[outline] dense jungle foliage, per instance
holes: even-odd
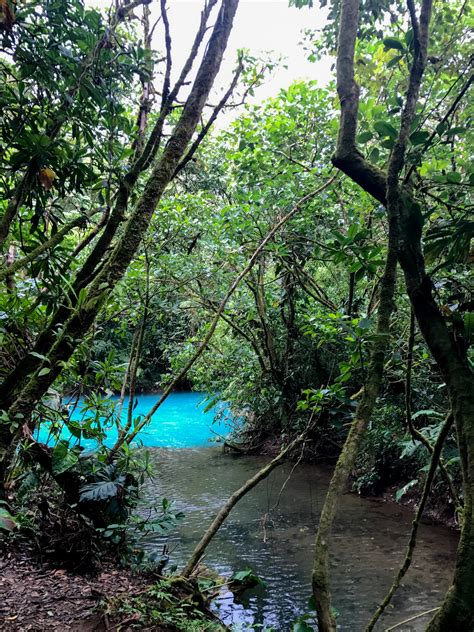
[[[41,3],[0,0],[0,148],[0,240],[2,251],[0,307],[0,475],[0,531],[32,534],[41,549],[57,537],[48,506],[63,512],[62,528],[76,534],[76,547],[55,547],[55,559],[82,556],[93,564],[104,539],[111,552],[135,556],[135,537],[149,530],[168,531],[183,517],[165,500],[146,523],[132,516],[142,480],[150,473],[146,452],[132,449],[152,415],[135,416],[133,403],[140,392],[156,392],[157,407],[174,388],[209,392],[209,405],[227,401],[235,429],[226,444],[247,453],[273,453],[304,434],[306,460],[337,464],[338,484],[368,495],[391,492],[397,500],[422,497],[434,513],[462,527],[455,596],[448,598],[428,629],[467,631],[472,624],[474,575],[474,421],[472,395],[474,355],[472,156],[472,8],[465,2],[362,1],[329,2],[327,25],[319,32],[306,31],[303,53],[316,63],[323,55],[334,57],[334,77],[327,85],[299,80],[266,101],[249,100],[270,77],[277,63],[240,51],[232,84],[222,97],[212,92],[238,0],[204,2],[201,23],[182,72],[174,79],[166,2],[131,1],[102,12],[79,1],[51,0]],[[320,631],[336,629],[329,605],[316,599]],[[312,578],[315,595],[328,593],[323,560]],[[232,123],[210,127],[224,110],[238,111]],[[81,440],[95,438],[97,451],[83,451]],[[117,427],[115,446],[103,443],[111,427]],[[86,413],[81,423],[70,416],[78,406]],[[47,445],[37,437],[40,429],[50,434]]]

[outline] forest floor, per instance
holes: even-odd
[[[54,569],[47,565],[41,565],[24,552],[14,550],[7,553],[0,562],[0,630],[10,632],[25,631],[98,632],[115,629],[118,624],[110,625],[106,617],[99,611],[98,604],[105,598],[140,592],[149,582],[145,577],[132,573],[125,569],[105,565],[101,572],[95,576],[73,575],[62,569]]]

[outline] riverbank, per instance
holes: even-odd
[[[60,568],[53,568],[36,560],[26,551],[15,547],[6,554],[0,564],[0,630],[15,632],[31,631],[84,632],[101,632],[107,630],[107,619],[101,611],[100,604],[104,599],[120,595],[131,594],[143,590],[147,583],[146,578],[110,564],[106,565],[101,572],[94,576],[77,575]]]
[[[311,571],[315,532],[331,472],[331,467],[285,462],[237,505],[206,552],[206,564],[221,576],[230,577],[233,573],[251,568],[266,584],[247,591],[238,601],[230,591],[223,591],[214,602],[215,613],[231,630],[260,625],[277,630],[291,629],[294,622],[307,611],[311,588]],[[106,563],[94,577],[80,576],[39,564],[21,554],[5,557],[6,567],[0,569],[4,581],[0,584],[3,624],[2,630],[84,630],[88,632],[113,629],[111,622],[128,621],[138,629],[151,629],[140,622],[141,612],[148,613],[159,610],[147,606],[141,595],[156,584],[157,576],[135,574]],[[367,498],[351,493],[342,497],[332,545],[334,603],[338,613],[339,631],[351,632],[362,628],[389,586],[404,554],[411,526],[412,510],[382,498]],[[174,503],[174,508],[186,516],[171,536],[149,533],[141,543],[150,560],[160,558],[165,544],[169,553],[168,569],[181,568],[214,515],[232,492],[268,461],[268,457],[224,454],[220,448],[150,449],[149,456],[156,476],[145,483],[137,512],[144,517],[165,497]],[[388,626],[438,605],[451,580],[458,534],[444,527],[422,524],[412,566],[383,621]],[[426,622],[422,619],[406,630],[421,631]],[[154,630],[184,629],[153,626]]]
[[[205,599],[194,584],[177,581],[173,582],[147,571],[136,573],[108,562],[96,575],[79,575],[41,563],[25,550],[16,547],[8,552],[0,564],[0,630],[6,632],[104,632],[137,629],[158,632],[217,632],[225,629],[207,607]]]
[[[352,493],[375,502],[390,503],[408,508],[415,513],[423,491],[423,476],[419,476],[415,485],[413,483],[417,474],[414,470],[412,463],[406,466],[400,465],[395,472],[400,475],[394,477],[394,472],[390,472],[387,482],[383,481],[384,473],[379,472],[374,476],[369,464],[358,464],[354,470],[347,486],[347,493]],[[303,450],[298,451],[291,461],[323,468],[330,472],[336,463],[342,446],[337,444],[332,439],[324,438],[325,443],[322,450],[320,445],[321,439],[319,436],[316,442],[307,441]],[[431,494],[423,514],[423,522],[442,525],[459,531],[459,522],[454,505],[449,498],[449,494],[446,489],[444,494]],[[224,443],[224,451],[238,455],[249,455],[273,459],[279,454],[283,447],[281,436],[269,436],[258,445],[258,450],[252,447],[248,449],[243,445],[234,445],[231,440]],[[370,480],[370,485],[364,484],[366,480]],[[400,490],[407,489],[400,496]]]

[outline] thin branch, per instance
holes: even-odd
[[[161,110],[165,110],[167,108],[170,89],[170,79],[172,64],[172,53],[171,55],[172,43],[170,29],[166,5],[166,0],[161,0],[161,15],[163,20],[165,35],[166,63],[165,73],[162,92],[162,99]]]
[[[254,476],[249,479],[237,490],[232,494],[219,511],[209,527],[195,548],[181,575],[188,579],[198,565],[207,547],[229,514],[241,498],[254,488],[258,483],[266,478],[277,467],[282,464],[285,457],[300,443],[304,440],[313,427],[312,416],[306,428],[306,429],[285,448],[269,463],[257,472]]]
[[[149,113],[151,109],[151,98],[153,82],[153,72],[154,66],[151,53],[151,42],[152,34],[150,30],[150,9],[147,3],[143,8],[143,16],[142,20],[143,26],[143,31],[144,49],[148,52],[149,56],[147,63],[146,74],[141,75],[142,91],[136,124],[137,132],[137,137],[134,146],[134,158],[136,159],[141,153],[143,149],[148,120]]]
[[[240,283],[251,270],[258,259],[261,253],[274,236],[300,209],[305,203],[329,187],[334,181],[337,176],[333,176],[320,187],[316,190],[306,195],[284,216],[278,221],[276,225],[272,228],[253,253],[247,265],[238,275],[231,285],[227,293],[222,300],[217,310],[214,318],[211,322],[206,336],[192,356],[181,370],[164,390],[162,395],[139,424],[136,425],[132,433],[127,437],[126,441],[129,445],[141,430],[149,423],[153,415],[167,398],[181,380],[185,377],[189,370],[199,358],[207,347],[215,331],[221,316],[229,300],[236,290]],[[120,448],[122,444],[117,442],[110,451],[108,461],[112,460]]]
[[[405,558],[389,591],[378,607],[374,615],[365,629],[365,632],[371,632],[382,614],[390,602],[411,564],[414,550],[416,545],[418,530],[425,506],[429,496],[434,478],[441,454],[443,446],[453,423],[453,416],[450,410],[441,429],[434,447],[430,464],[430,468],[425,483],[423,494],[419,504],[413,524]]]
[[[236,86],[243,69],[242,61],[240,60],[238,66],[228,90],[213,111],[211,116],[207,122],[202,128],[186,155],[175,170],[174,177],[184,168],[193,157],[205,137],[221,111],[225,106],[228,100],[232,94]]]
[[[17,260],[10,265],[1,269],[0,270],[0,281],[11,276],[20,269],[25,267],[37,259],[42,254],[58,245],[69,232],[74,228],[83,224],[87,219],[83,216],[75,218],[66,224],[49,239],[38,246],[23,258]]]
[[[433,613],[439,610],[439,606],[431,609],[427,611],[422,612],[408,618],[388,628],[386,628],[384,632],[391,632],[402,625],[403,625],[410,622]]]
[[[444,124],[456,110],[460,102],[468,91],[472,84],[474,79],[474,75],[472,73],[469,78],[446,113],[438,124],[436,128],[431,134],[424,144],[419,153],[422,156],[430,146],[433,140],[438,133],[438,127]],[[412,164],[404,179],[405,184],[408,182],[416,166],[415,164]]]

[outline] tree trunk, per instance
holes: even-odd
[[[447,594],[442,606],[426,630],[430,632],[443,632],[447,630],[456,630],[456,632],[472,632],[474,625],[474,517],[473,510],[474,488],[474,400],[473,375],[467,363],[463,349],[459,347],[434,299],[432,291],[433,284],[425,272],[420,243],[413,243],[407,239],[400,253],[400,262],[404,271],[409,296],[421,331],[446,383],[455,422],[463,477],[464,508],[460,540],[458,548],[453,584]],[[407,226],[404,235],[409,235]]]
[[[411,190],[405,186],[399,192],[400,229],[401,237],[398,248],[398,257],[405,276],[407,291],[421,332],[445,380],[456,427],[463,477],[464,515],[453,582],[441,607],[427,628],[427,632],[472,632],[474,625],[474,521],[473,510],[474,488],[474,401],[473,376],[466,359],[465,350],[458,344],[433,296],[433,283],[426,273],[421,243],[422,233],[422,214]],[[333,159],[334,164],[382,204],[387,205],[387,177],[384,172],[366,160],[356,147],[359,89],[354,79],[354,54],[358,23],[359,0],[342,0],[337,75],[341,109],[340,126],[337,151]],[[417,19],[413,0],[407,0],[415,38],[414,42],[425,58],[428,39],[428,26],[431,9],[431,0],[423,0],[419,24]],[[419,72],[423,68],[412,68],[411,79],[414,71]]]
[[[28,366],[21,390],[17,391],[12,383],[14,398],[8,393],[3,392],[1,408],[8,411],[9,423],[2,422],[0,429],[0,460],[4,460],[5,454],[17,431],[10,423],[30,419],[36,405],[62,370],[63,363],[68,360],[93,323],[105,300],[123,275],[138,249],[157,205],[177,166],[182,158],[195,130],[222,60],[239,0],[222,0],[221,8],[195,80],[180,117],[158,163],[153,170],[145,186],[144,191],[107,260],[89,288],[88,296],[82,300],[75,310],[63,324],[61,330],[55,340],[55,332],[48,332],[54,343],[47,353],[48,359],[37,366],[37,358],[29,354],[27,362],[33,362],[32,368]],[[37,371],[42,367],[49,371]],[[24,373],[17,378],[24,378]]]

